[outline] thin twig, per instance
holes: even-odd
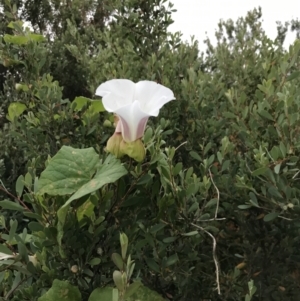
[[[279,215],[278,218],[285,219],[283,220],[293,221],[293,219],[284,217]]]
[[[197,222],[206,222],[215,221],[219,221],[226,220],[226,218],[213,218],[211,219],[201,220],[197,220]]]
[[[176,151],[182,146],[188,142],[186,141],[182,143],[174,150]]]
[[[216,249],[217,243],[215,237],[209,232],[202,227],[197,225],[193,223],[191,223],[191,225],[201,230],[207,234],[212,238],[213,242],[213,259],[215,264],[216,274],[216,281],[218,294],[221,295],[220,285],[219,274],[219,266],[217,257],[216,253]]]
[[[4,191],[7,194],[11,197],[18,201],[24,208],[25,209],[29,211],[30,213],[31,211],[27,206],[20,198],[15,196],[7,190],[2,181],[0,180],[1,185],[0,186],[0,190]]]
[[[213,179],[213,177],[210,169],[209,167],[209,172],[210,178],[215,189],[216,189],[217,193],[217,201],[215,215],[214,219],[217,219],[217,216],[219,209],[220,194],[219,190],[216,185]]]

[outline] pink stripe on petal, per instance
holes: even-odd
[[[136,130],[136,132],[132,133],[125,119],[120,116],[119,117],[119,121],[118,126],[120,122],[121,123],[122,129],[122,134],[124,141],[128,142],[132,142],[135,141],[140,138],[143,137],[146,125],[149,118],[148,116],[141,119],[137,125]]]
[[[122,133],[122,126],[120,121],[118,121],[115,129],[115,133]]]
[[[128,124],[127,123],[120,115],[119,117],[119,123],[121,124],[122,130],[122,135],[124,140],[128,142],[131,142],[131,135]]]
[[[136,134],[137,138],[138,139],[142,137],[143,137],[146,125],[149,118],[150,117],[144,117],[144,118],[140,120],[138,125],[137,132]]]

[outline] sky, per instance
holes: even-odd
[[[174,9],[178,10],[172,14],[174,22],[168,29],[172,32],[180,31],[183,34],[182,39],[185,41],[190,41],[190,36],[194,35],[199,42],[200,51],[204,51],[205,49],[202,41],[206,38],[206,32],[211,41],[215,41],[214,33],[219,20],[221,19],[225,20],[230,19],[236,20],[240,17],[245,16],[248,11],[260,6],[262,9],[262,25],[265,31],[270,38],[274,39],[277,33],[276,26],[276,21],[280,21],[283,23],[292,19],[300,18],[300,0],[294,0],[273,1],[269,0],[187,0],[171,0],[170,2],[174,4]],[[288,33],[284,46],[287,47],[295,40],[295,35],[292,33]]]

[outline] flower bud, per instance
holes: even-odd
[[[18,91],[22,89],[22,84],[18,83],[15,84],[15,89]]]
[[[77,265],[73,265],[70,269],[72,273],[76,274],[78,271],[78,266]]]
[[[112,123],[108,120],[105,120],[103,124],[104,127],[112,127]]]

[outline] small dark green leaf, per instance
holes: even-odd
[[[170,243],[174,242],[177,238],[178,237],[166,237],[168,238],[164,238],[163,241],[165,243]]]
[[[31,222],[28,224],[28,228],[33,232],[37,232],[45,230],[44,229],[44,228],[40,223],[36,222]]]
[[[18,197],[22,197],[21,196],[23,192],[24,186],[24,179],[23,175],[20,175],[17,180],[16,183],[16,192]]]
[[[17,211],[22,211],[20,212],[24,211],[24,208],[20,205],[19,204],[12,201],[6,200],[2,200],[4,201],[0,201],[0,206],[4,209],[12,210]]]
[[[147,264],[149,268],[158,273],[160,273],[160,269],[159,266],[155,260],[151,258],[147,258],[146,260],[146,264]]]
[[[269,120],[273,121],[273,117],[272,116],[268,111],[264,110],[261,110],[257,113],[260,113],[258,114],[265,118]]]
[[[296,71],[294,72],[290,75],[287,77],[286,81],[290,81],[294,79],[295,79],[300,76],[300,71]]]
[[[129,287],[127,287],[124,298],[126,299],[133,295],[139,288],[142,284],[141,282],[137,281],[129,285]]]
[[[9,239],[7,239],[11,242],[13,239],[16,233],[16,232],[18,225],[18,221],[16,220],[10,220],[10,224]]]
[[[198,231],[192,231],[187,233],[181,234],[184,236],[193,236],[198,234]]]
[[[268,168],[269,167],[263,167],[259,168],[255,170],[252,172],[252,176],[258,176],[263,175],[267,172]]]
[[[89,261],[89,265],[93,266],[98,265],[101,263],[101,259],[99,258],[93,258],[93,259]]]
[[[124,263],[120,254],[116,253],[113,253],[112,256],[112,260],[114,263],[119,269],[119,270],[123,271],[124,269]]]
[[[151,227],[149,232],[153,234],[163,229],[166,225],[167,224],[159,223],[161,224],[157,224]]]
[[[279,215],[279,213],[273,212],[270,213],[264,216],[264,221],[267,222],[271,221],[278,217]]]
[[[194,151],[192,151],[189,153],[191,157],[201,162],[202,162],[202,161],[201,157]]]
[[[12,255],[12,252],[9,248],[2,244],[0,244],[0,253],[4,253],[10,255]]]
[[[286,152],[287,154],[286,146],[282,143],[284,142],[280,142],[280,147],[279,145],[283,158],[287,157],[286,156]]]
[[[179,261],[179,259],[177,255],[178,254],[175,254],[171,255],[171,256],[167,258],[166,266],[170,266],[174,264]]]
[[[239,205],[238,208],[243,210],[248,209],[252,207],[252,205]]]
[[[274,168],[274,172],[277,174],[279,174],[281,165],[281,163],[277,164]]]
[[[177,163],[173,169],[173,176],[175,176],[179,174],[180,172],[181,170],[182,172],[183,165],[180,161],[179,163]]]
[[[136,185],[146,185],[152,180],[152,176],[148,174],[146,174],[142,176],[138,181]]]

